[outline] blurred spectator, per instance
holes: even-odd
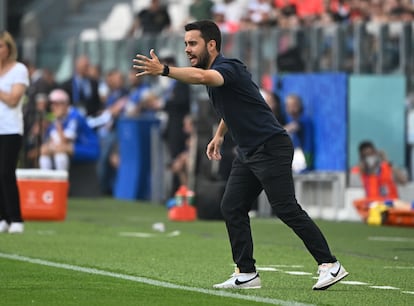
[[[227,19],[226,18],[226,9],[224,5],[222,4],[217,4],[213,7],[212,11],[213,15],[213,21],[217,24],[219,28],[222,33],[235,33],[239,31],[240,29],[240,22],[231,21]]]
[[[282,107],[280,99],[280,97],[276,94],[270,91],[265,89],[261,89],[261,93],[267,103],[271,109],[273,113],[281,125],[285,125],[286,121],[284,117],[284,115],[282,111]]]
[[[223,2],[217,3],[214,5],[212,10],[213,14],[213,19],[217,24],[222,32],[227,33],[233,33],[243,29],[242,25],[247,7],[246,6],[246,1],[242,0],[224,0]]]
[[[301,26],[301,22],[297,15],[294,13],[287,12],[281,11],[278,15],[277,20],[277,24],[280,29],[297,29]]]
[[[292,16],[296,16],[297,14],[296,5],[296,1],[292,0],[274,0],[274,4],[275,8],[279,11],[281,15],[287,17]]]
[[[390,22],[412,22],[414,17],[414,8],[413,6],[406,3],[404,3],[400,0],[400,1],[396,0],[393,5],[389,5],[389,6],[386,10],[390,17]]]
[[[119,81],[119,71],[113,71],[115,74],[115,84],[111,77],[111,71],[108,76],[108,81],[112,90],[115,88],[122,88],[115,91],[114,97],[115,103],[109,102],[107,107],[101,116],[89,120],[89,124],[95,126],[100,126],[101,141],[103,148],[100,162],[98,166],[98,171],[100,179],[101,190],[107,194],[111,195],[116,173],[120,163],[119,147],[115,122],[122,117],[137,118],[147,110],[147,106],[151,105],[151,101],[158,98],[152,94],[150,85],[143,81],[143,79],[135,76],[136,72],[131,69],[128,74],[129,89],[124,86],[116,85]]]
[[[247,7],[248,11],[247,22],[256,27],[271,26],[276,24],[276,12],[273,7],[272,0],[250,0]]]
[[[396,23],[395,22],[391,23],[387,34],[388,38],[384,42],[383,47],[379,42],[383,26],[387,23],[391,22],[391,13],[386,11],[386,7],[382,1],[376,0],[371,0],[370,11],[370,18],[366,25],[366,32],[371,35],[371,42],[370,46],[371,50],[372,62],[375,62],[378,57],[382,47],[386,54],[384,57],[384,62],[381,69],[388,70],[398,66],[399,58],[399,36],[402,31],[402,24]]]
[[[368,0],[350,0],[350,9],[351,7],[350,15],[350,19],[352,23],[367,22],[370,18],[370,1]]]
[[[331,0],[327,1],[321,0],[310,0],[306,1],[298,0],[274,0],[273,3],[277,11],[277,20],[279,25],[282,24],[285,28],[288,23],[288,19],[293,16],[298,17],[301,25],[312,25],[320,19],[324,14],[328,13],[332,18],[334,22],[348,22],[352,23],[367,22],[373,22],[368,28],[371,34],[376,34],[378,30],[378,24],[387,23],[393,21],[400,21],[404,20],[411,21],[413,17],[413,3],[408,0]]]
[[[285,14],[285,16],[290,16],[294,14],[300,18],[304,23],[308,25],[315,20],[325,11],[324,0],[305,0],[307,1],[299,0],[274,0],[275,7],[281,10],[282,14]]]
[[[84,116],[75,108],[70,106],[70,101],[69,96],[63,89],[55,89],[49,95],[49,99],[54,119],[46,132],[45,140],[41,148],[39,160],[39,165],[41,169],[46,169],[69,170],[71,160],[77,162],[93,161],[97,159],[99,155],[99,143],[96,134],[88,125]]]
[[[164,111],[168,114],[168,119],[164,136],[172,158],[174,158],[185,149],[185,143],[187,136],[183,129],[183,121],[190,111],[190,85],[168,78],[165,79],[169,81],[166,85],[162,96],[164,103]],[[172,53],[162,55],[160,52],[160,61],[170,66],[176,66],[176,61]]]
[[[351,8],[350,1],[344,0],[330,0],[329,3],[329,7],[327,8],[327,12],[328,10],[332,16],[334,21],[337,22],[345,22],[349,21],[351,14]]]
[[[41,78],[43,73],[42,70],[43,69],[40,69],[32,62],[28,60],[23,60],[22,63],[27,67],[29,74],[30,82],[31,84],[34,83]]]
[[[151,0],[150,6],[142,10],[136,14],[132,27],[129,32],[129,37],[138,37],[142,35],[155,35],[169,29],[171,25],[171,20],[166,6],[161,5],[160,0]]]
[[[153,93],[150,84],[146,83],[143,78],[137,78],[135,70],[131,69],[128,74],[129,86],[130,86],[129,91],[128,102],[125,107],[124,111],[124,115],[128,117],[137,117],[141,114],[147,111],[153,111],[158,109],[159,107],[158,97]]]
[[[371,1],[370,10],[370,15],[368,23],[366,29],[368,33],[373,35],[374,37],[378,36],[380,31],[381,25],[389,21],[389,16],[385,13],[383,5],[380,0],[373,0]]]
[[[75,71],[73,76],[62,84],[62,88],[69,94],[71,103],[75,107],[84,115],[90,116],[91,115],[96,115],[101,109],[101,105],[100,98],[98,92],[98,84],[97,80],[92,79],[89,75],[90,71],[89,72],[90,65],[89,58],[85,55],[81,55],[76,59],[75,66]]]
[[[33,122],[33,116],[35,115],[37,106],[36,100],[38,94],[44,94],[48,95],[52,90],[58,87],[58,84],[56,83],[54,73],[50,70],[46,68],[34,70],[33,65],[31,71],[29,68],[29,76],[32,70],[31,78],[31,82],[27,90],[28,101],[24,107],[25,131],[28,131],[30,129]]]
[[[109,90],[102,72],[101,66],[96,64],[97,65],[90,65],[89,68],[88,75],[91,79],[96,81],[98,84],[98,94],[100,98],[100,101],[103,105],[105,102],[108,94],[108,90]]]
[[[208,19],[208,20],[212,19],[213,15],[212,13],[212,9],[214,5],[214,2],[210,0],[193,0],[189,8],[189,13],[191,21],[202,20]]]
[[[177,155],[173,159],[171,163],[171,170],[174,175],[178,178],[178,182],[174,185],[172,191],[175,192],[179,187],[183,185],[188,186],[189,173],[191,161],[190,160],[190,151],[193,144],[194,139],[195,135],[194,122],[192,117],[188,114],[183,118],[182,127],[182,131],[186,136],[184,149]]]
[[[393,167],[391,162],[387,160],[385,153],[376,149],[375,145],[370,141],[364,141],[359,144],[358,150],[359,152],[359,164],[351,169],[351,173],[359,175],[366,194],[366,198],[370,201],[382,201],[382,204],[391,207],[406,210],[414,209],[414,202],[409,202],[399,199],[399,197],[397,185],[404,185],[409,181],[406,173],[397,168]]]
[[[398,198],[398,193],[397,184],[405,184],[408,180],[407,175],[399,169],[395,168],[387,159],[385,153],[376,149],[375,145],[370,141],[364,141],[359,144],[358,150],[359,154],[359,164],[351,169],[352,173],[360,175],[367,197],[377,199],[391,199]]]
[[[24,151],[25,167],[30,168],[39,168],[38,162],[40,154],[40,149],[43,142],[43,137],[50,123],[48,116],[48,95],[45,93],[37,93],[35,100],[36,106],[34,111],[32,115],[32,121],[30,126],[27,130],[25,137]]]
[[[327,70],[332,67],[333,61],[333,53],[332,51],[334,47],[336,32],[337,27],[335,25],[335,21],[332,13],[328,12],[323,12],[320,16],[318,20],[313,23],[321,30],[321,36],[320,51],[321,55],[320,62],[320,66],[321,70]],[[346,45],[346,49],[344,49],[344,54],[352,54],[351,42]],[[344,60],[344,65],[349,63]]]
[[[41,143],[40,138],[43,134],[45,125],[47,124],[46,115],[50,110],[47,97],[50,92],[58,86],[55,80],[53,72],[45,68],[43,69],[36,69],[32,76],[31,83],[27,90],[27,95],[28,99],[23,109],[24,113],[24,137],[23,141],[24,167],[37,167],[38,161],[38,153]]]
[[[370,21],[372,21],[378,23],[383,23],[389,21],[389,17],[386,12],[385,10],[384,1],[380,0],[371,0],[370,9]]]
[[[167,115],[167,122],[166,127],[164,130],[164,139],[167,146],[170,157],[170,160],[175,160],[182,152],[186,151],[186,143],[188,136],[188,131],[185,131],[184,125],[184,119],[190,112],[190,87],[189,85],[170,78],[163,78],[162,81],[164,82],[162,96],[164,107],[163,109]],[[161,62],[171,66],[176,66],[176,62],[174,54],[168,50],[161,50],[159,57]],[[179,175],[173,176],[172,191],[175,192],[180,185]],[[191,120],[187,117],[187,124],[191,125]]]
[[[305,71],[305,62],[302,55],[300,46],[296,45],[292,40],[291,35],[285,32],[280,34],[278,48],[278,53],[276,57],[276,62],[277,68],[279,73],[294,72],[301,72]],[[288,18],[292,21],[293,17]],[[288,27],[293,26],[289,24]]]
[[[413,21],[414,13],[414,2],[410,2],[410,0],[394,0],[390,1],[387,1],[384,5],[384,11],[388,14],[390,18],[389,19],[390,22],[411,22]]]
[[[119,115],[120,115],[128,101],[128,90],[126,89],[124,77],[120,71],[116,69],[107,72],[106,80],[109,90],[108,96],[105,105],[105,109],[102,115],[96,118],[88,121],[89,125],[96,127],[97,125],[101,151],[98,162],[97,169],[97,173],[100,186],[102,193],[109,195],[113,194],[112,193],[116,174],[116,170],[111,163],[111,156],[117,147],[116,124]]]
[[[222,4],[224,8],[225,12],[225,20],[232,23],[240,24],[243,18],[246,11],[246,5],[248,0],[223,0]]]
[[[296,12],[299,17],[299,18],[312,21],[314,20],[324,12],[324,0],[307,0],[305,1],[301,0],[297,0],[295,1],[296,7]]]
[[[290,136],[292,140],[294,148],[294,155],[292,164],[294,172],[300,172],[313,169],[314,149],[314,144],[313,127],[311,119],[304,114],[303,104],[301,98],[296,95],[292,94],[287,96],[285,100],[286,118],[286,124],[284,127]]]
[[[58,86],[57,81],[56,83],[54,72],[47,68],[43,68],[41,76],[35,81],[31,83],[31,88],[33,84],[36,93],[50,93],[52,90],[57,88]]]

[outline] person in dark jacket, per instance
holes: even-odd
[[[89,68],[90,64],[88,56],[82,55],[76,59],[74,75],[69,79],[62,83],[60,87],[66,91],[69,94],[71,103],[75,107],[84,115],[89,116],[93,116],[97,115],[102,108],[98,91],[98,84],[97,80],[90,78],[89,73]]]
[[[349,274],[331,252],[324,236],[318,227],[296,201],[292,171],[293,147],[290,137],[280,124],[263,98],[257,85],[252,81],[250,73],[241,61],[224,57],[220,52],[221,46],[221,34],[217,24],[208,20],[202,20],[185,25],[185,51],[192,67],[171,67],[160,62],[154,50],[150,49],[150,57],[137,53],[134,67],[138,70],[137,77],[148,75],[160,75],[172,78],[185,83],[205,85],[213,107],[221,119],[219,125],[213,138],[207,146],[206,153],[210,160],[220,160],[222,156],[220,151],[224,140],[224,136],[228,131],[237,146],[237,155],[233,162],[231,171],[221,203],[221,209],[226,225],[232,250],[233,260],[237,267],[235,273],[227,280],[212,287],[222,289],[236,289],[261,288],[261,281],[256,269],[253,253],[253,242],[248,212],[257,196],[264,190],[278,217],[293,230],[302,241],[319,266],[319,279],[312,289],[317,290],[325,290],[345,277]]]

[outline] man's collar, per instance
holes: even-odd
[[[224,56],[220,53],[218,53],[214,60],[212,62],[209,68],[209,69],[214,65],[217,60],[223,58]]]

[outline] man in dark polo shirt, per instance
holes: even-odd
[[[226,223],[232,251],[233,259],[237,266],[235,273],[225,282],[214,285],[214,288],[261,288],[260,275],[256,272],[250,223],[248,213],[254,200],[264,190],[277,216],[297,234],[318,264],[319,279],[313,287],[314,290],[325,290],[349,274],[331,253],[323,235],[317,226],[297,202],[295,195],[292,174],[293,147],[290,138],[281,126],[260,94],[258,86],[251,80],[251,75],[240,60],[226,58],[220,53],[221,43],[221,32],[214,22],[203,20],[185,25],[185,50],[192,67],[169,67],[160,63],[154,51],[150,50],[150,57],[138,54],[134,60],[134,68],[138,70],[137,77],[145,75],[162,75],[190,84],[205,84],[213,106],[221,120],[214,137],[208,145],[206,153],[209,159],[221,160],[220,148],[223,142],[224,135],[228,131],[237,145],[238,155],[234,160],[221,205],[222,213]]]

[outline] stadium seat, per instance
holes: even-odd
[[[114,5],[110,13],[105,21],[100,24],[99,32],[102,39],[117,40],[125,38],[129,29],[131,28],[133,21],[133,16],[132,12],[131,7],[128,3],[121,3]]]

